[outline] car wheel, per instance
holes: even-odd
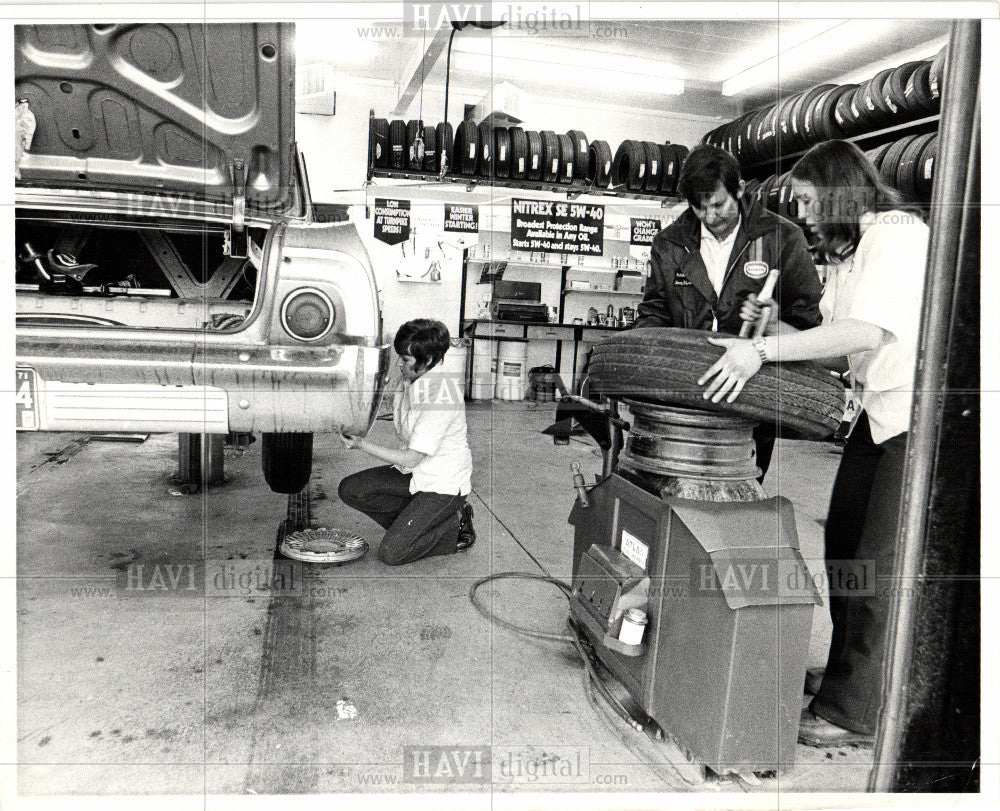
[[[266,481],[273,492],[288,494],[298,493],[308,484],[311,473],[313,442],[313,433],[263,433],[261,447],[263,472]]]
[[[843,386],[839,379],[817,364],[803,362],[767,364],[749,380],[734,403],[712,403],[702,398],[703,387],[696,382],[724,352],[723,348],[708,343],[709,332],[671,328],[638,328],[609,338],[594,346],[589,368],[592,383],[599,394],[617,399],[626,397],[652,400],[663,403],[735,414],[757,421],[778,424],[784,435],[810,439],[823,439],[832,435],[839,425],[844,407]]]

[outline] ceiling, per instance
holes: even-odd
[[[507,26],[490,31],[468,28],[456,33],[452,45],[450,87],[487,92],[493,84],[506,80],[535,97],[573,97],[634,109],[679,110],[710,115],[746,109],[774,99],[777,92],[794,92],[831,79],[847,80],[882,57],[892,64],[933,53],[946,39],[949,21],[929,19],[818,19],[716,20],[639,20],[589,21],[580,30],[534,34]],[[311,21],[298,27],[297,48],[300,62],[327,61],[339,77],[357,77],[398,84],[403,107],[420,88],[443,88],[450,26],[420,35],[400,35],[399,23],[374,20]],[[683,95],[664,94],[669,79],[684,80]]]

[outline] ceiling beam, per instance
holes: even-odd
[[[448,26],[441,26],[424,46],[424,40],[418,40],[415,48],[399,75],[399,85],[401,92],[396,106],[392,113],[393,117],[400,117],[404,115],[446,47],[452,28]]]

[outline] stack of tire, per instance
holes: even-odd
[[[732,153],[745,165],[768,160],[780,155],[800,151],[826,140],[848,138],[883,129],[939,113],[946,54],[943,48],[932,61],[914,61],[881,71],[869,80],[858,85],[821,85],[781,100],[777,104],[758,109],[711,131],[703,137],[703,143],[721,147]]]
[[[572,130],[560,135],[551,130],[539,131],[463,121],[454,128],[449,122],[427,127],[421,122],[372,118],[369,136],[369,162],[372,168],[440,174],[444,162],[446,174],[484,180],[524,181],[561,186],[581,186],[604,190],[611,188],[660,197],[676,195],[680,168],[689,150],[682,145],[625,140],[614,154],[606,140],[590,141],[582,131]],[[419,133],[422,139],[423,153],[414,147]]]

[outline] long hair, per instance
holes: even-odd
[[[791,177],[811,184],[816,188],[822,207],[816,227],[819,238],[818,252],[822,261],[842,261],[853,255],[860,240],[860,219],[865,213],[912,208],[903,203],[902,195],[884,181],[873,164],[855,144],[841,140],[831,140],[812,147],[791,169]]]

